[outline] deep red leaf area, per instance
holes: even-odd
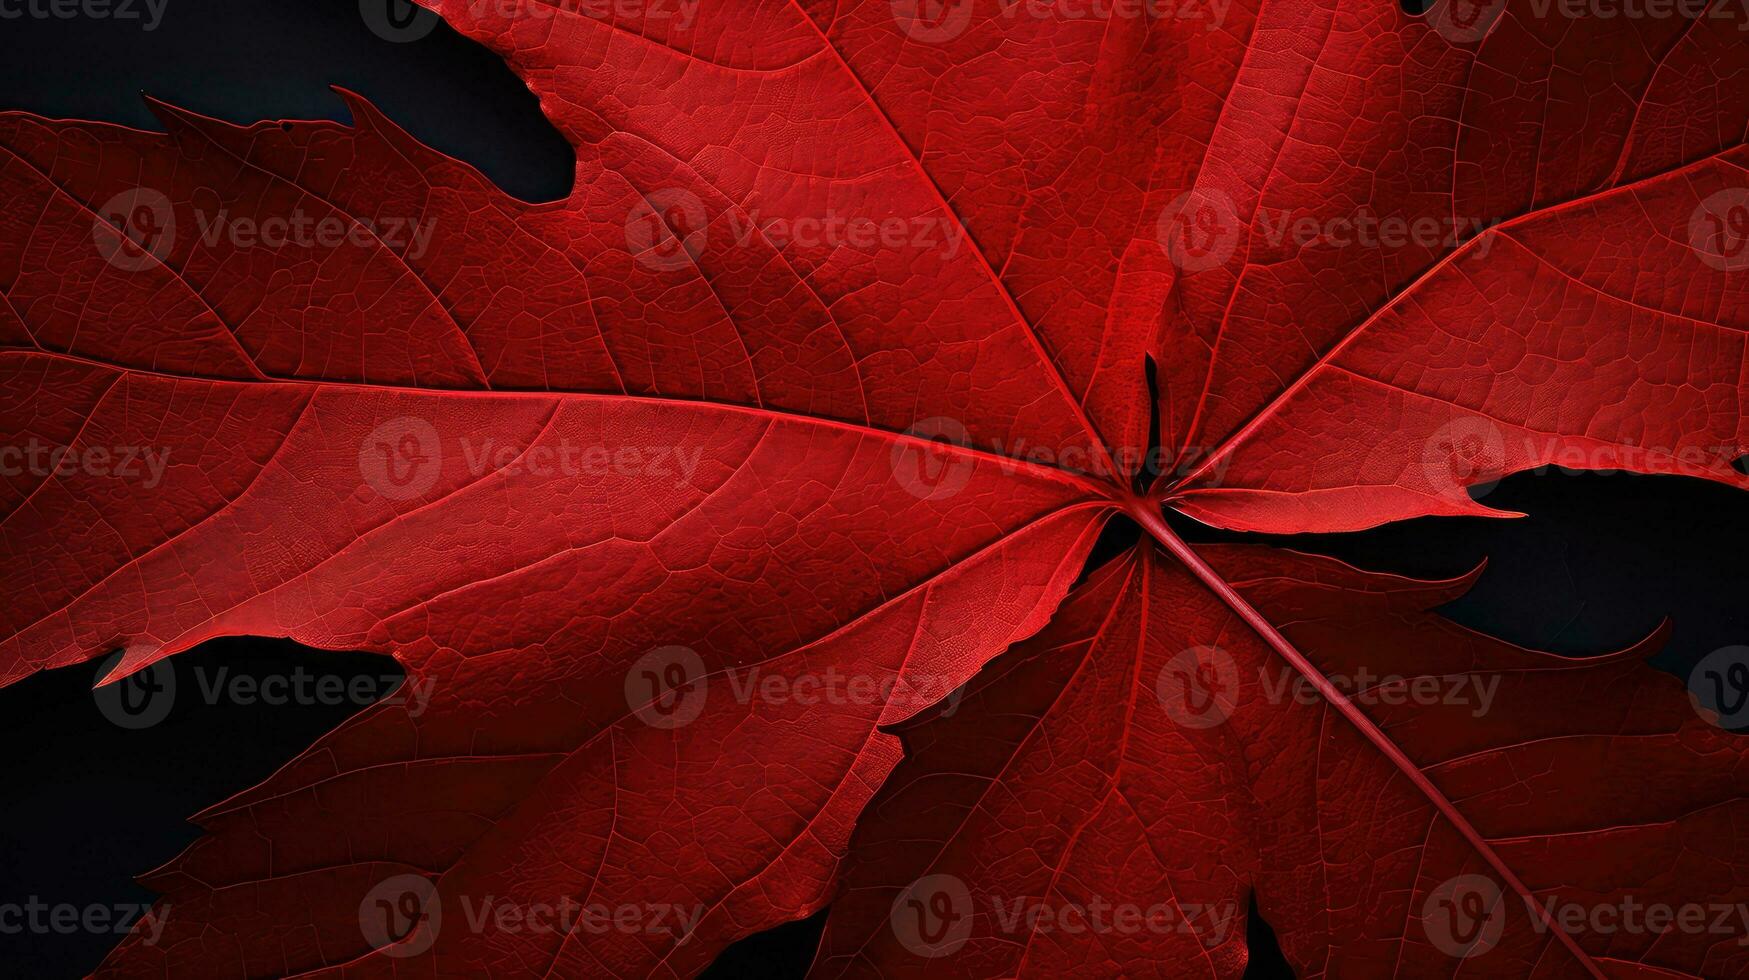
[[[164,899],[99,972],[142,975],[694,975],[731,941],[831,906],[818,974],[1240,976],[1253,900],[1302,976],[1733,976],[1749,974],[1743,745],[1635,651],[1559,659],[1461,630],[1430,611],[1468,584],[1413,582],[1268,549],[1191,548],[1167,528],[1163,506],[1228,530],[1334,531],[1429,515],[1492,514],[1465,487],[1545,464],[1699,477],[1744,486],[1749,209],[1749,20],[1724,0],[1656,17],[1516,4],[1408,15],[1392,0],[1226,4],[1087,13],[1046,5],[791,2],[597,6],[421,1],[512,65],[577,152],[574,192],[550,206],[519,203],[344,92],[355,122],[237,126],[156,105],[167,133],[0,115],[0,364],[6,612],[0,682],[122,650],[115,675],[132,674],[217,635],[255,634],[395,655],[421,692],[374,705],[261,784],[196,817],[207,835],[147,880]],[[1100,528],[1120,513],[1144,527],[1143,543],[1072,590]]]

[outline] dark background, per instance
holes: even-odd
[[[357,0],[167,0],[163,20],[150,32],[139,19],[1,20],[0,108],[161,128],[139,98],[141,91],[196,111],[242,123],[264,118],[347,118],[330,83],[357,90],[426,144],[472,163],[512,194],[534,201],[563,197],[571,184],[571,151],[539,114],[534,97],[493,56],[440,25],[418,40],[395,44],[372,32]],[[1491,562],[1474,591],[1444,610],[1459,622],[1529,646],[1567,653],[1591,653],[1628,646],[1671,617],[1675,631],[1658,663],[1678,674],[1718,647],[1745,642],[1749,495],[1698,480],[1552,472],[1516,476],[1485,492],[1488,505],[1529,514],[1521,520],[1426,519],[1357,534],[1276,540],[1375,569],[1442,578],[1467,571],[1486,556]],[[0,693],[0,787],[0,902],[125,903],[152,899],[131,877],[170,860],[197,836],[186,817],[264,778],[360,706],[203,705],[181,697],[167,721],[139,732],[120,729],[98,711],[92,695],[93,669],[87,665],[38,675]],[[212,642],[174,661],[179,679],[191,686],[194,669],[269,676],[302,669],[349,678],[396,672],[388,658],[307,650],[290,642],[242,638]],[[0,971],[15,977],[75,977],[96,966],[117,935],[0,935]],[[711,971],[715,976],[799,976],[810,959],[824,915],[745,940],[728,951]],[[1254,976],[1286,976],[1266,924],[1253,923]],[[1192,542],[1239,539],[1178,520]]]

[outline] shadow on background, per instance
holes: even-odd
[[[1749,495],[1727,486],[1690,478],[1556,470],[1519,474],[1470,494],[1492,508],[1528,514],[1519,519],[1425,518],[1349,534],[1270,536],[1227,534],[1181,519],[1173,522],[1192,542],[1259,541],[1336,558],[1364,568],[1426,578],[1446,578],[1467,572],[1486,559],[1489,563],[1473,590],[1440,610],[1457,623],[1531,648],[1570,655],[1612,652],[1645,638],[1668,616],[1674,623],[1670,641],[1652,663],[1685,678],[1696,661],[1719,648],[1749,640],[1749,567],[1742,552],[1749,541]]]
[[[142,101],[142,93],[199,113],[243,124],[265,119],[350,119],[331,84],[358,92],[422,142],[474,165],[509,193],[530,202],[565,198],[572,184],[573,152],[541,114],[536,98],[492,52],[463,38],[428,12],[415,12],[401,0],[132,0],[133,18],[7,18],[7,57],[0,59],[0,111],[21,108],[46,117],[104,120],[156,131],[164,129]],[[152,21],[151,5],[161,4],[161,18]]]
[[[152,902],[154,895],[131,879],[171,860],[200,834],[186,818],[268,777],[307,746],[401,682],[403,671],[391,657],[312,650],[286,640],[231,638],[204,644],[131,681],[94,691],[99,661],[38,674],[0,692],[0,787],[0,905],[126,906]],[[122,937],[116,930],[56,929],[48,912],[38,912],[39,926],[0,936],[0,971],[11,977],[85,976]],[[287,680],[306,685],[312,696],[280,705],[275,686]],[[318,684],[347,691],[322,695]],[[99,913],[118,924],[123,912]]]

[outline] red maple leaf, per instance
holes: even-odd
[[[1742,974],[1737,935],[1598,932],[1562,917],[1615,902],[1740,904],[1736,742],[1688,711],[1678,684],[1626,658],[1562,662],[1458,631],[1424,611],[1448,591],[1282,554],[1192,550],[1162,520],[1163,506],[1230,530],[1339,531],[1422,515],[1486,513],[1465,487],[1547,463],[1749,482],[1729,464],[1745,451],[1749,60],[1736,7],[1628,19],[1469,4],[1416,18],[1388,0],[1081,12],[1036,4],[817,3],[590,6],[422,1],[509,61],[577,152],[568,199],[530,206],[415,141],[349,94],[354,123],[226,124],[158,105],[168,133],[0,115],[0,359],[5,441],[33,461],[4,473],[6,617],[0,683],[119,649],[118,677],[223,634],[286,635],[311,646],[393,653],[423,696],[373,705],[265,782],[198,816],[208,835],[146,881],[165,895],[155,927],[129,937],[103,974],[681,975],[699,972],[730,941],[833,905],[819,969],[982,974],[1240,973],[1243,902],[1255,898],[1304,974]],[[1141,934],[1041,928],[1039,915],[1098,897],[1150,914],[1169,896],[1173,928]],[[1378,692],[1493,677],[1501,701],[1485,720]],[[1056,615],[1103,525],[1125,513],[1148,542],[1096,573]],[[947,698],[902,769],[897,726]],[[162,464],[125,475],[118,454]]]

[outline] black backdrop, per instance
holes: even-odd
[[[144,0],[134,0],[139,19],[0,19],[0,109],[24,109],[48,116],[102,119],[158,130],[139,93],[240,123],[262,118],[346,118],[330,83],[359,91],[422,141],[474,164],[514,195],[535,201],[562,197],[570,185],[571,152],[540,116],[534,98],[494,57],[440,26],[415,42],[393,43],[370,30],[358,0],[167,0],[153,28]],[[1523,644],[1570,653],[1599,652],[1639,641],[1668,615],[1676,627],[1660,663],[1677,674],[1717,647],[1745,642],[1749,573],[1741,556],[1749,537],[1749,495],[1695,480],[1554,472],[1515,476],[1489,492],[1487,504],[1529,514],[1521,520],[1427,519],[1363,533],[1281,541],[1371,568],[1427,576],[1461,574],[1486,556],[1491,563],[1474,591],[1444,611],[1465,624]],[[150,900],[131,877],[170,860],[196,836],[186,817],[262,779],[358,707],[178,703],[164,723],[136,732],[112,725],[94,705],[90,666],[41,674],[0,693],[0,902],[124,903]],[[308,650],[287,642],[244,638],[212,642],[178,660],[178,678],[222,665],[234,675],[282,675],[296,665],[319,676],[375,677],[396,669],[386,658]],[[71,977],[92,969],[118,938],[112,934],[0,934],[0,972],[19,977]],[[822,917],[743,941],[723,956],[713,975],[798,976],[810,959]],[[1284,974],[1267,927],[1252,929],[1256,977]],[[1235,539],[1180,521],[1192,541]]]

